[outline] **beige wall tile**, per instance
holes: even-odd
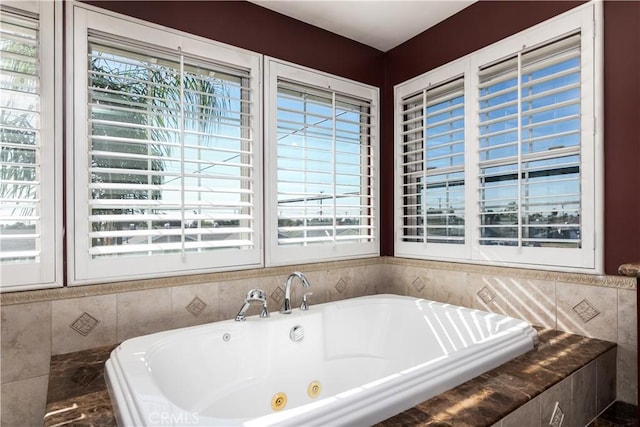
[[[618,335],[617,342],[625,344],[637,345],[637,290],[618,289]]]
[[[172,309],[171,288],[162,288],[139,291],[122,293],[117,295],[117,336],[118,342],[134,337],[171,329],[172,317]]]
[[[612,403],[616,400],[616,373],[617,353],[615,347],[599,357],[596,361],[597,380],[596,381],[597,388],[596,393],[596,413],[599,413],[603,411]]]
[[[374,266],[377,268],[378,276],[378,282],[379,292],[385,294],[392,293],[396,293],[393,290],[391,272],[388,267],[390,265],[383,263],[382,261]]]
[[[0,423],[1,427],[17,427],[42,426],[45,412],[48,381],[48,375],[45,375],[15,382],[5,383],[1,384],[1,400]]]
[[[549,426],[557,404],[563,416],[562,426],[570,427],[575,425],[574,420],[572,396],[572,381],[570,377],[563,380],[541,394],[539,398],[541,410],[540,415],[540,422],[542,426]]]
[[[563,282],[556,282],[557,308],[557,329],[589,337],[593,337],[613,342],[617,340],[617,289],[574,284]]]
[[[572,381],[574,420],[576,426],[584,426],[593,420],[597,414],[596,409],[596,363],[592,362],[587,365],[576,372],[571,377]]]
[[[117,299],[116,294],[109,295],[67,299],[52,301],[52,354],[61,354],[93,348],[117,343],[116,329],[117,325]]]
[[[429,285],[433,289],[432,298],[433,300],[450,304],[473,308],[475,303],[474,302],[475,292],[467,284],[467,279],[468,273],[464,272],[433,269],[429,271]]]
[[[36,303],[21,304],[1,307],[1,383],[7,383],[48,374],[51,354],[51,302],[38,302]]]
[[[362,279],[361,281],[359,271],[355,268],[351,268],[349,269],[332,269],[327,272],[327,299],[329,302],[352,298],[360,296]]]
[[[218,293],[219,283],[205,283],[205,284],[178,286],[172,288],[172,328],[178,328],[219,321]]]
[[[386,293],[385,288],[386,287],[385,278],[383,272],[383,266],[379,264],[375,265],[367,265],[355,268],[357,276],[356,283],[358,287],[358,292],[359,296],[372,295]]]
[[[422,298],[432,300],[434,299],[435,284],[434,282],[432,270],[413,266],[407,266],[400,269],[399,275],[398,279],[402,282],[402,294],[418,298]]]
[[[220,320],[234,319],[245,299],[247,292],[251,289],[258,288],[262,288],[262,284],[256,281],[242,280],[234,280],[226,282],[221,282],[218,289],[219,295],[219,316]],[[257,303],[247,311],[247,315],[255,315],[259,314],[261,309]],[[271,297],[269,297],[268,303],[270,311],[274,311],[277,307],[271,307],[273,304]],[[268,296],[271,294],[266,289],[262,289],[266,291]]]
[[[468,279],[469,289],[475,291],[474,300],[474,308],[485,310],[524,320],[535,325],[551,328],[555,328],[556,322],[555,303],[555,282],[513,277],[469,274]]]
[[[402,277],[407,267],[402,266],[393,264],[383,264],[384,268],[384,274],[387,280],[385,288],[385,293],[388,293],[400,295],[407,295],[407,291],[406,286]]]
[[[635,345],[623,344],[618,344],[617,349],[617,380],[616,384],[617,390],[617,400],[619,400],[636,405],[638,404],[638,386],[637,382],[638,368],[638,364],[637,349]]]
[[[534,398],[504,418],[502,420],[502,427],[541,427],[540,416],[540,402],[539,398]]]
[[[327,287],[327,291],[330,298],[341,299],[350,298],[385,293],[383,289],[380,266],[372,265],[365,265],[347,269],[337,269],[328,271],[329,283]],[[346,284],[343,290],[343,284],[338,285],[341,278],[345,280]]]

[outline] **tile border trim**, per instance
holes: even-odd
[[[605,275],[595,275],[580,273],[570,273],[554,271],[540,270],[472,264],[425,260],[391,257],[382,257],[383,263],[393,265],[423,268],[480,274],[496,275],[529,279],[562,282],[584,285],[627,289],[636,290],[636,282],[634,278],[621,276]]]
[[[622,276],[604,275],[596,275],[505,267],[412,259],[383,256],[339,261],[239,270],[182,276],[107,283],[93,285],[73,286],[40,290],[6,293],[0,294],[0,306],[69,299],[161,288],[236,280],[261,278],[288,274],[295,269],[307,272],[378,265],[393,265],[482,274],[496,275],[529,279],[553,281],[585,285],[636,290],[637,286],[635,278]]]
[[[353,268],[381,264],[381,257],[373,257],[339,261],[305,264],[240,270],[160,278],[114,282],[91,285],[72,286],[30,291],[4,293],[0,294],[0,306],[12,305],[36,302],[62,300],[72,298],[87,297],[162,288],[237,280],[261,278],[275,276],[285,276],[296,270],[307,272],[344,268]]]

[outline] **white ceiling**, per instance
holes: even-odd
[[[253,3],[291,17],[365,44],[385,52],[449,17],[475,2],[474,0],[302,0],[249,0]]]

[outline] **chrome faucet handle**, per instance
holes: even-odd
[[[312,293],[314,292],[307,292],[306,294],[305,292],[302,298],[302,302],[300,308],[300,310],[305,311],[309,310],[308,297],[314,294]]]
[[[267,298],[266,294],[263,290],[259,289],[251,289],[247,294],[245,298],[244,303],[240,310],[236,316],[235,321],[243,321],[246,319],[245,314],[248,309],[249,309],[251,302],[262,302],[262,310],[260,316],[261,318],[265,318],[270,316],[267,306]]]
[[[260,318],[266,318],[270,316],[270,314],[267,305],[267,298],[266,294],[263,290],[259,289],[253,289],[248,292],[246,298],[246,302],[253,301],[257,301],[262,303],[262,310],[260,314]]]
[[[266,294],[263,290],[259,289],[253,289],[248,292],[246,296],[245,301],[266,301]]]

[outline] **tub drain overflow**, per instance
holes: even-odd
[[[307,391],[308,396],[311,398],[315,398],[320,394],[321,390],[321,386],[319,381],[312,381],[309,385]]]
[[[291,340],[295,342],[298,342],[303,340],[304,336],[304,330],[302,326],[297,325],[293,327],[292,327],[289,334]]]
[[[279,392],[274,395],[271,401],[271,406],[273,410],[277,411],[282,409],[286,406],[287,400],[287,396],[284,392]]]

